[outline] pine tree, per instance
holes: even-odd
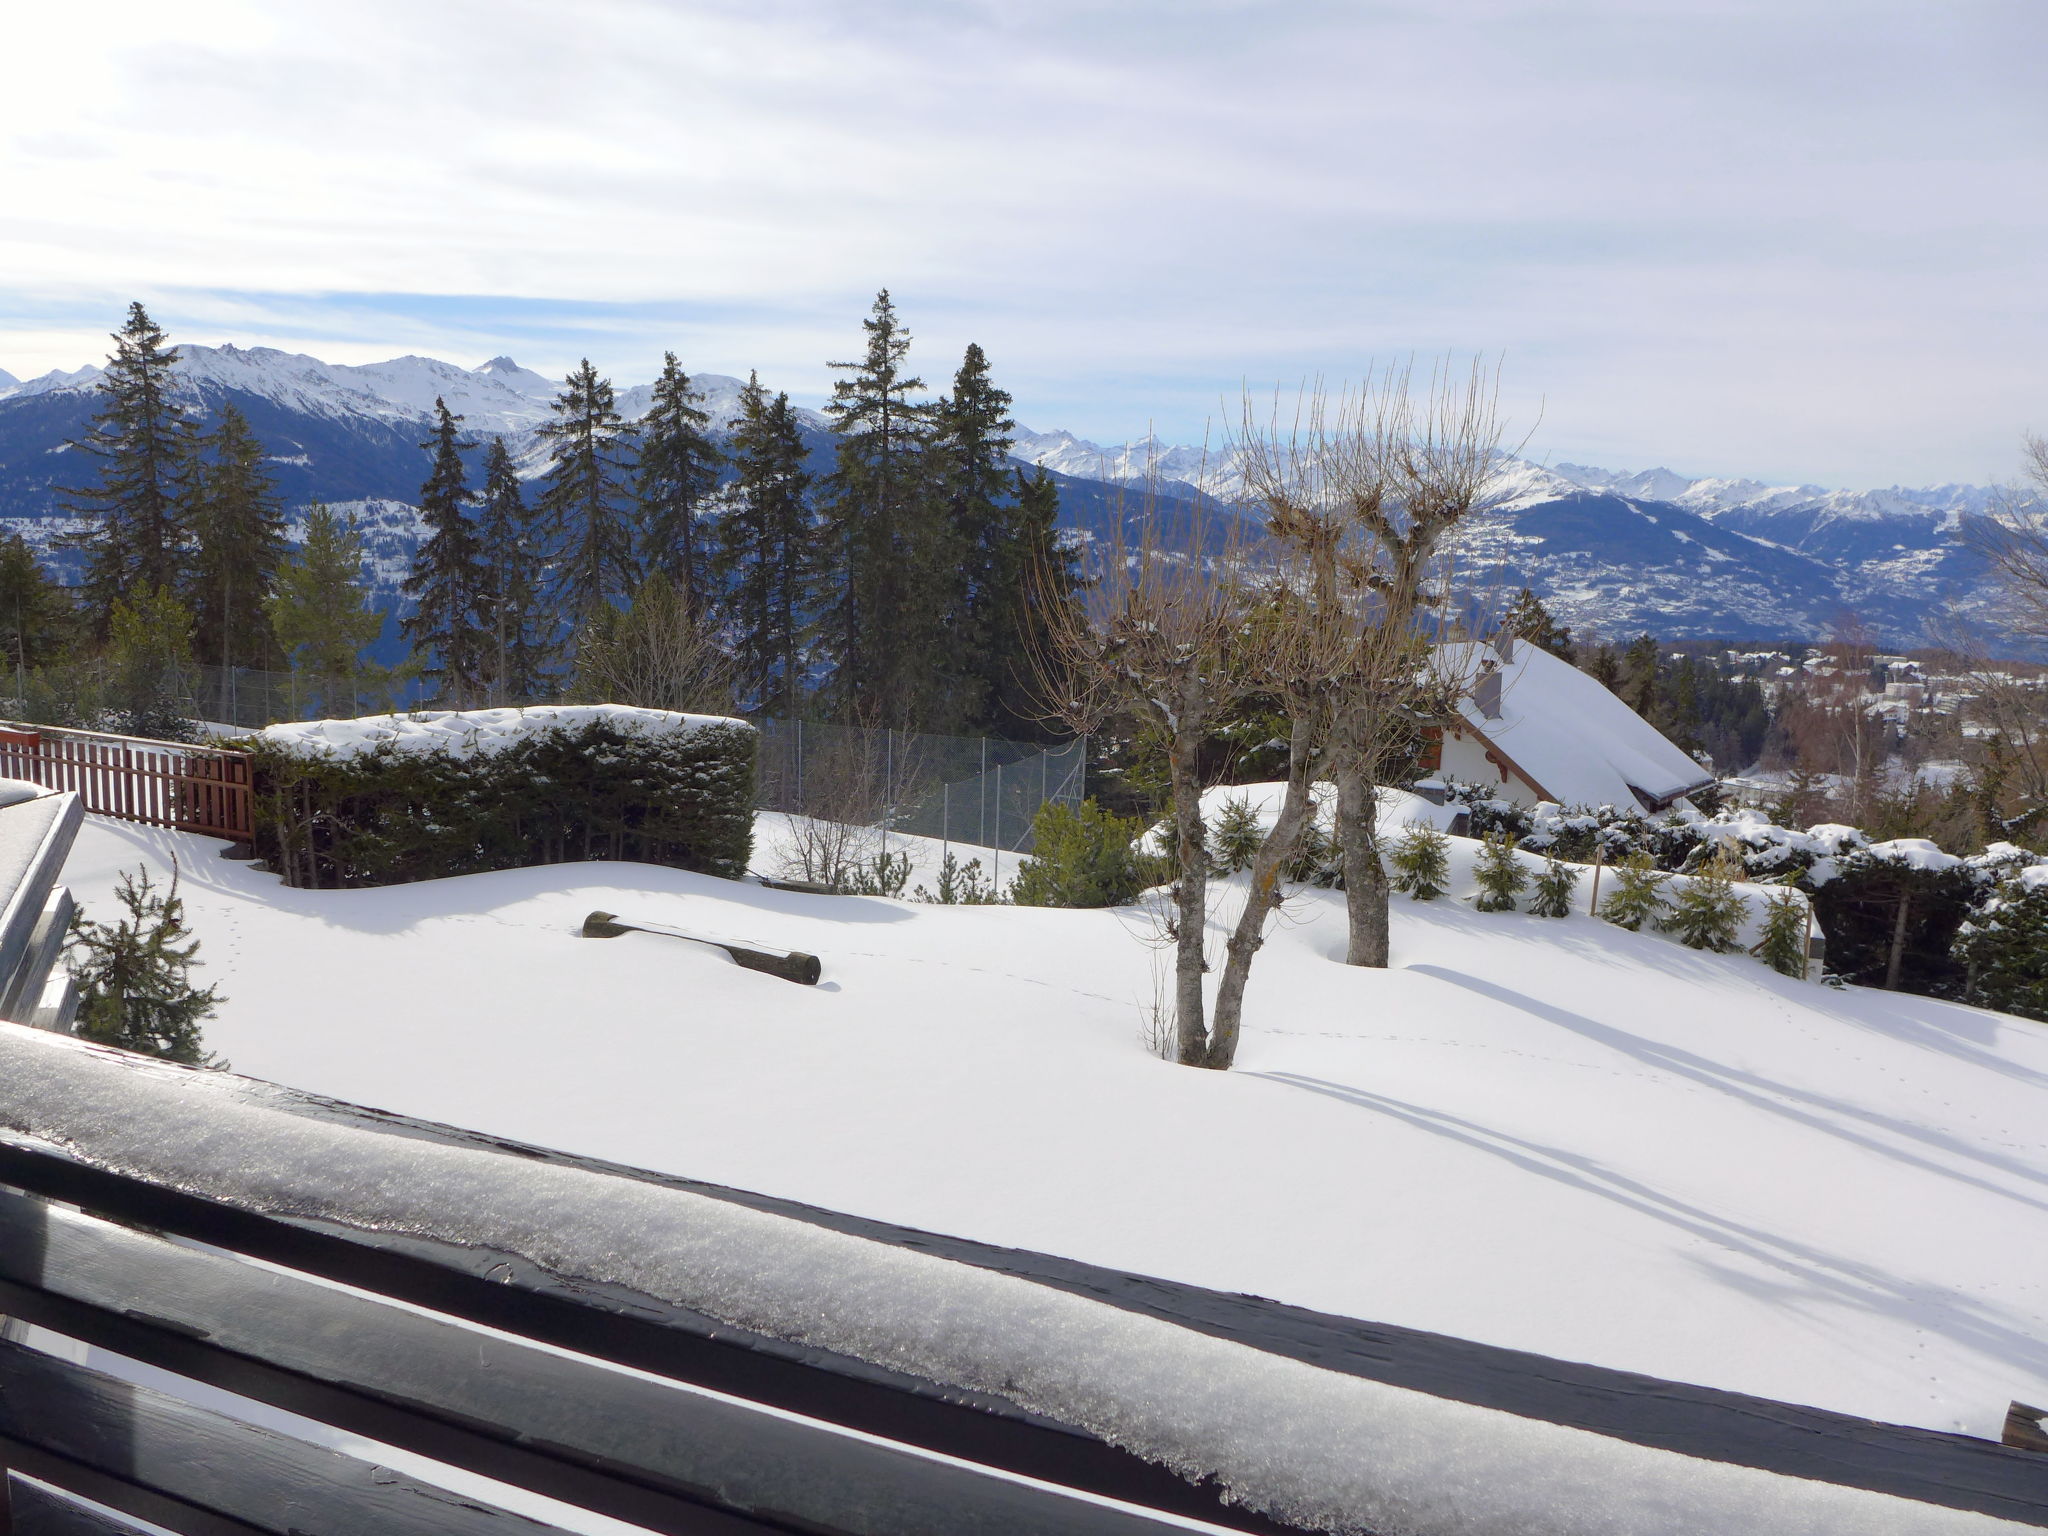
[[[1256,813],[1245,798],[1235,797],[1225,801],[1219,813],[1209,841],[1214,872],[1220,875],[1234,874],[1250,866],[1264,842],[1265,832]]]
[[[2017,878],[2007,882],[1964,929],[1957,953],[1967,969],[1967,1002],[2036,1020],[2048,1021],[2048,881],[2029,886]]]
[[[1057,650],[1052,637],[1068,625],[1088,586],[1077,550],[1058,527],[1059,485],[1042,467],[1031,474],[1020,468],[1014,471],[1018,528],[1018,568],[1001,589],[1002,603],[993,616],[990,650],[997,663],[997,692],[988,718],[996,735],[1029,740],[1046,735],[1046,702],[1040,696],[1039,670],[1051,665]]]
[[[71,445],[100,463],[99,485],[65,491],[68,512],[89,520],[88,529],[65,542],[88,553],[83,592],[85,609],[99,637],[105,637],[114,601],[135,592],[183,589],[188,555],[188,519],[194,456],[194,425],[174,398],[172,371],[178,354],[138,301],[130,305],[127,323],[113,338],[117,346],[96,386],[100,403],[86,435]]]
[[[1602,645],[1593,651],[1584,664],[1583,670],[1619,698],[1622,691],[1622,673],[1620,659],[1611,646]]]
[[[553,598],[562,617],[580,627],[601,604],[622,605],[637,584],[633,531],[623,486],[622,449],[625,432],[611,386],[585,358],[551,405],[556,418],[537,429],[550,448],[551,462],[537,508],[556,563]]]
[[[1440,831],[1424,822],[1412,822],[1395,840],[1390,851],[1390,859],[1394,867],[1393,887],[1419,901],[1430,901],[1446,893],[1449,880],[1449,839]]]
[[[518,704],[541,693],[554,647],[555,625],[542,607],[538,576],[541,539],[503,436],[494,436],[485,452],[483,485],[477,521],[484,624],[483,702],[495,706]]]
[[[969,344],[950,394],[939,401],[933,419],[931,455],[944,499],[944,525],[929,556],[937,566],[921,600],[943,611],[961,721],[987,725],[1007,681],[1011,659],[1006,650],[1028,568],[1009,462],[1015,424],[1008,415],[1012,397],[992,383],[982,348]]]
[[[1740,863],[1725,851],[1717,853],[1700,871],[1688,877],[1660,926],[1688,947],[1720,953],[1735,949],[1740,925],[1747,914],[1747,902],[1732,886],[1743,873]]]
[[[1759,941],[1752,951],[1767,965],[1781,974],[1802,979],[1808,975],[1807,934],[1809,921],[1807,903],[1790,888],[1773,892],[1765,901],[1763,926]]]
[[[359,710],[364,692],[388,681],[389,671],[364,663],[361,652],[381,634],[383,615],[369,607],[361,579],[363,543],[352,519],[346,523],[325,505],[314,504],[309,510],[303,543],[280,567],[265,607],[274,633],[294,673],[304,680],[317,707],[330,717],[353,717]]]
[[[821,650],[831,666],[830,693],[840,714],[903,727],[917,722],[917,689],[935,665],[943,613],[932,613],[916,588],[928,574],[935,527],[926,453],[931,407],[911,399],[926,386],[904,370],[911,337],[899,324],[887,289],[883,289],[863,325],[869,343],[861,361],[828,364],[852,375],[837,382],[826,411],[838,434],[835,469],[825,482],[822,531],[832,576],[820,620]]]
[[[1652,635],[1644,634],[1630,642],[1621,659],[1622,685],[1620,693],[1625,702],[1647,722],[1657,715],[1660,697],[1659,658],[1658,643]]]
[[[188,741],[197,738],[193,715],[192,615],[173,592],[158,587],[114,602],[109,618],[109,637],[107,649],[108,693],[114,716],[107,724],[118,732],[161,740]]]
[[[69,647],[73,617],[68,591],[47,575],[27,542],[16,532],[0,537],[0,662],[19,675],[23,670],[57,661]]]
[[[1530,587],[1524,586],[1502,616],[1500,630],[1520,638],[1568,662],[1577,660],[1570,629],[1558,623]]]
[[[1517,895],[1528,885],[1529,875],[1517,857],[1512,840],[1504,834],[1495,833],[1484,838],[1474,873],[1480,891],[1474,899],[1475,909],[1484,912],[1515,911]]]
[[[700,407],[701,397],[671,351],[654,386],[651,408],[641,423],[636,492],[640,523],[640,567],[643,572],[661,574],[677,587],[691,613],[706,612],[711,590],[708,579],[708,542],[697,525],[718,478],[724,456],[706,433],[709,417]]]
[[[200,945],[186,927],[175,868],[169,890],[158,892],[144,868],[122,874],[115,894],[128,916],[111,924],[86,922],[82,910],[74,916],[71,934],[73,969],[82,993],[76,1033],[91,1041],[187,1064],[225,1066],[202,1051],[200,1025],[221,1003],[217,987],[197,988],[189,977]]]
[[[425,664],[421,674],[437,682],[437,702],[454,710],[474,707],[485,695],[486,652],[484,604],[486,581],[481,540],[464,506],[469,499],[462,454],[477,445],[459,436],[461,420],[437,397],[434,435],[420,447],[433,455],[429,476],[420,489],[419,511],[427,536],[419,547],[403,590],[416,606],[399,626]]]
[[[732,641],[740,699],[750,707],[795,720],[802,712],[806,666],[805,642],[816,577],[817,533],[800,424],[785,393],[770,401],[755,376],[749,375],[731,445],[735,477],[717,527],[714,568],[722,588],[719,615]]]
[[[1632,931],[1639,931],[1647,922],[1656,926],[1668,909],[1662,890],[1667,876],[1656,870],[1647,852],[1637,852],[1613,867],[1614,884],[1609,894],[1600,904],[1599,915],[1606,921]]]
[[[283,510],[273,480],[263,468],[265,452],[238,407],[224,405],[216,428],[200,441],[204,457],[196,474],[191,521],[195,540],[189,596],[195,623],[195,652],[202,662],[222,669],[218,695],[220,719],[233,720],[234,667],[272,668],[282,659],[264,605],[286,551]]]
[[[1550,857],[1535,879],[1534,893],[1529,910],[1532,915],[1550,918],[1564,918],[1570,916],[1574,907],[1575,894],[1580,873],[1577,868]]]

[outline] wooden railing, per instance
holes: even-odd
[[[0,722],[0,775],[79,794],[87,812],[241,842],[253,835],[250,761],[246,752],[62,728]]]

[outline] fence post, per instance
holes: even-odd
[[[996,840],[994,846],[994,873],[996,887],[1000,889],[1000,856],[1002,849],[1002,828],[1001,824],[1003,811],[1002,792],[1002,765],[999,759],[995,772]]]
[[[981,846],[989,846],[987,822],[987,800],[988,796],[987,777],[987,737],[980,739],[980,770],[977,779],[977,798],[980,815],[979,840]]]

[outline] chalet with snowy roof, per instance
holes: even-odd
[[[1528,806],[1546,800],[1566,805],[1610,805],[1656,811],[1713,782],[1714,775],[1664,736],[1593,677],[1524,640],[1504,635],[1491,642],[1458,641],[1440,647],[1438,660],[1448,674],[1464,681],[1460,722],[1445,729],[1424,771],[1444,780],[1494,787],[1501,797]]]

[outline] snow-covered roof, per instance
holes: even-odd
[[[1712,780],[1713,775],[1649,724],[1593,677],[1525,640],[1517,640],[1505,662],[1491,643],[1455,642],[1439,647],[1439,665],[1467,686],[1461,708],[1468,728],[1481,735],[1547,798],[1569,805],[1661,805]],[[1473,695],[1489,666],[1500,676],[1499,718],[1487,718]]]
[[[522,737],[549,730],[575,730],[600,722],[623,732],[649,735],[690,732],[712,725],[746,725],[744,721],[612,704],[510,707],[470,711],[431,711],[273,725],[258,733],[261,740],[307,756],[340,758],[359,755],[387,745],[399,751],[443,751],[460,754],[500,751]]]

